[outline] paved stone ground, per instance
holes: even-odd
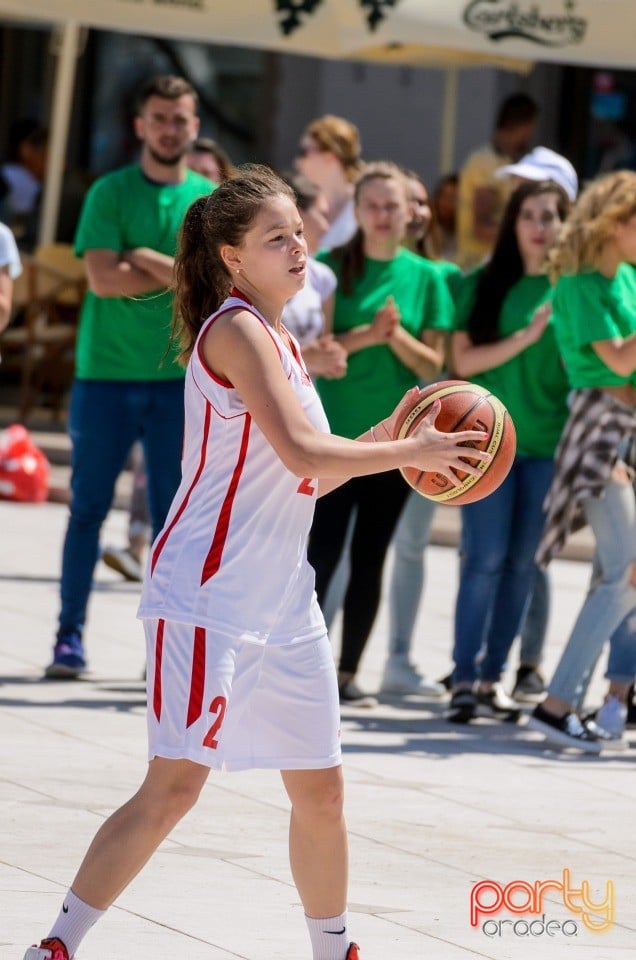
[[[363,960],[463,960],[468,957],[560,960],[566,955],[586,960],[617,960],[633,956],[636,919],[634,812],[634,754],[588,757],[550,751],[531,730],[483,721],[461,730],[444,722],[442,703],[414,699],[385,701],[372,711],[344,710],[343,739],[351,849],[351,932],[363,947]],[[92,669],[90,681],[70,683],[40,681],[41,669],[48,659],[57,605],[59,556],[66,512],[61,505],[22,506],[0,503],[0,770],[0,960],[20,959],[25,945],[45,934],[91,836],[104,818],[136,789],[145,768],[145,737],[142,629],[134,618],[139,590],[100,565],[91,604],[88,643]],[[284,960],[310,956],[304,922],[286,859],[288,804],[276,773],[213,775],[201,801],[103,921],[89,934],[79,954],[82,960],[179,956],[183,960]],[[501,910],[494,919],[521,919],[516,935],[510,925],[471,928],[469,917],[470,894],[477,882],[491,877],[503,886],[514,881],[562,880],[564,867],[570,870],[574,887],[589,881],[591,899],[600,900],[608,880],[615,885],[616,920],[606,934],[591,933],[555,890],[548,891],[539,914],[578,932],[569,938],[553,924],[550,937],[535,925],[536,936],[521,936],[534,916]],[[447,672],[457,565],[454,549],[436,546],[429,548],[427,590],[418,625],[416,659],[435,678]],[[556,600],[550,628],[547,671],[554,665],[582,598],[589,570],[586,564],[558,561],[552,571]],[[386,648],[387,610],[384,602],[363,665],[361,680],[368,688],[377,688]],[[112,511],[104,538],[124,543],[125,514]],[[591,702],[599,702],[605,685],[599,675],[591,688]]]

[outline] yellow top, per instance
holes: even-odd
[[[464,271],[468,271],[481,264],[491,251],[492,242],[478,238],[475,234],[474,215],[474,200],[476,189],[485,188],[493,191],[492,221],[498,225],[513,187],[509,178],[496,178],[495,173],[500,167],[512,162],[510,157],[498,153],[489,145],[470,154],[460,172],[458,195],[457,226],[457,262]]]

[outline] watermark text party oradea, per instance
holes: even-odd
[[[581,926],[597,934],[609,931],[615,922],[615,890],[613,881],[607,881],[603,898],[593,895],[589,881],[583,880],[579,886],[574,886],[569,868],[564,868],[561,880],[537,880],[532,883],[524,880],[514,880],[505,884],[492,880],[482,880],[473,885],[470,895],[470,922],[472,927],[479,927],[486,936],[493,938],[511,934],[518,937],[576,937]],[[548,917],[545,911],[556,905],[560,905],[559,900],[571,915],[565,918]],[[496,916],[505,913],[512,914],[514,918]]]

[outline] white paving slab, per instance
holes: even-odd
[[[635,750],[609,757],[582,757],[548,750],[538,736],[525,728],[485,722],[459,730],[443,721],[443,702],[410,699],[383,701],[375,710],[344,710],[343,739],[351,849],[351,932],[363,947],[363,960],[466,960],[469,956],[502,960],[623,960],[633,956],[636,930]],[[98,567],[86,638],[92,671],[89,681],[70,683],[41,681],[41,671],[49,657],[58,602],[57,576],[67,510],[60,505],[22,506],[0,504],[0,960],[20,960],[26,944],[45,934],[91,837],[101,822],[137,788],[146,765],[142,630],[135,617],[139,587],[120,582],[112,571]],[[213,775],[199,804],[81,947],[80,960],[175,957],[185,960],[311,960],[301,909],[286,859],[288,803],[277,774],[258,771],[233,775]],[[592,933],[564,904],[559,890],[547,891],[541,911],[547,920],[576,923],[576,936],[527,930],[533,915],[500,911],[485,930],[470,925],[469,906],[473,885],[490,878],[503,887],[515,882],[560,881],[568,868],[575,888],[588,881],[591,897],[599,899],[608,880],[615,885],[616,918],[607,934]],[[430,676],[439,677],[448,671],[458,561],[453,548],[431,547],[427,556],[427,588],[418,623],[415,658]],[[545,668],[549,674],[578,611],[590,572],[585,564],[561,561],[553,565],[554,598]],[[384,600],[361,671],[361,683],[374,690],[379,683],[387,642],[387,608]],[[105,529],[108,539],[124,543],[126,517],[115,510]],[[604,686],[600,669],[591,688],[591,701],[599,702]],[[497,920],[521,920],[515,931]]]

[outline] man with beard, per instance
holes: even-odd
[[[145,84],[138,99],[133,128],[142,145],[139,161],[97,179],[85,199],[75,241],[77,255],[84,256],[89,288],[81,313],[74,382],[69,415],[69,430],[73,444],[70,516],[64,544],[61,581],[61,610],[52,663],[45,670],[47,677],[76,678],[87,670],[82,636],[94,568],[98,557],[100,529],[112,502],[115,484],[135,440],[142,441],[147,468],[149,509],[155,535],[160,530],[180,480],[180,461],[183,437],[183,369],[176,363],[177,347],[171,341],[173,257],[182,220],[191,202],[214,189],[213,183],[187,168],[186,153],[199,131],[196,91],[183,78],[159,75]]]

